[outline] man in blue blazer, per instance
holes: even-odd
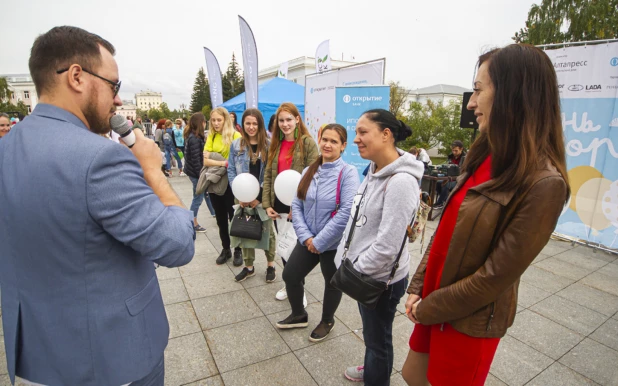
[[[6,356],[11,383],[18,376],[32,382],[47,385],[163,385],[163,353],[168,341],[169,327],[155,271],[155,263],[169,268],[187,264],[194,255],[194,235],[191,212],[186,209],[160,171],[161,157],[158,147],[139,130],[135,130],[136,142],[132,150],[101,135],[110,132],[109,120],[121,103],[118,93],[120,82],[112,45],[100,37],[75,27],[56,27],[37,38],[32,48],[29,66],[40,100],[32,114],[0,141],[0,196],[3,202],[0,212],[0,280]]]

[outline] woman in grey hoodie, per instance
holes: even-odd
[[[355,198],[351,216],[353,219],[358,203],[360,202],[358,217],[354,234],[346,257],[354,262],[355,269],[379,281],[387,282],[402,244],[407,235],[407,228],[419,206],[419,182],[424,172],[424,165],[410,154],[397,148],[394,143],[405,139],[411,135],[411,129],[387,110],[380,109],[366,111],[357,121],[355,143],[362,158],[372,161],[367,176],[361,185]],[[410,260],[407,248],[404,248],[399,263],[399,267],[386,291],[382,295],[376,308],[372,310],[360,304],[359,308],[363,324],[363,335],[366,348],[364,365],[351,367],[345,371],[346,378],[355,381],[364,381],[367,386],[380,386],[389,385],[393,364],[392,328],[397,306],[407,287]]]

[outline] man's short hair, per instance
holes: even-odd
[[[464,146],[463,142],[459,140],[455,140],[451,145],[451,149],[453,147],[457,147],[463,149],[464,147]]]
[[[100,65],[102,60],[99,47],[100,44],[114,56],[115,50],[113,45],[99,36],[77,27],[67,26],[53,28],[46,33],[38,36],[32,47],[29,62],[29,68],[38,96],[49,90],[56,80],[56,71],[67,68],[73,64],[78,64],[90,71],[96,71]]]

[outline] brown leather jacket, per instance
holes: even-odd
[[[420,323],[428,326],[447,322],[459,332],[475,337],[502,337],[513,323],[516,312],[518,291],[520,277],[547,243],[554,229],[567,197],[567,187],[562,175],[549,163],[545,168],[534,171],[535,175],[529,188],[524,191],[503,191],[489,192],[485,183],[469,189],[461,206],[445,262],[439,288],[423,299],[417,308],[416,316]],[[421,296],[428,257],[433,241],[433,237],[412,280],[407,292]],[[462,174],[451,196],[465,183],[468,175]]]

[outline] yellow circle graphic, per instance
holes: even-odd
[[[591,179],[600,178],[604,178],[601,172],[594,168],[589,166],[578,166],[568,171],[569,182],[571,189],[571,195],[575,198],[578,194],[578,192],[582,185]],[[577,212],[576,204],[577,200],[571,198],[569,208],[576,212]]]

